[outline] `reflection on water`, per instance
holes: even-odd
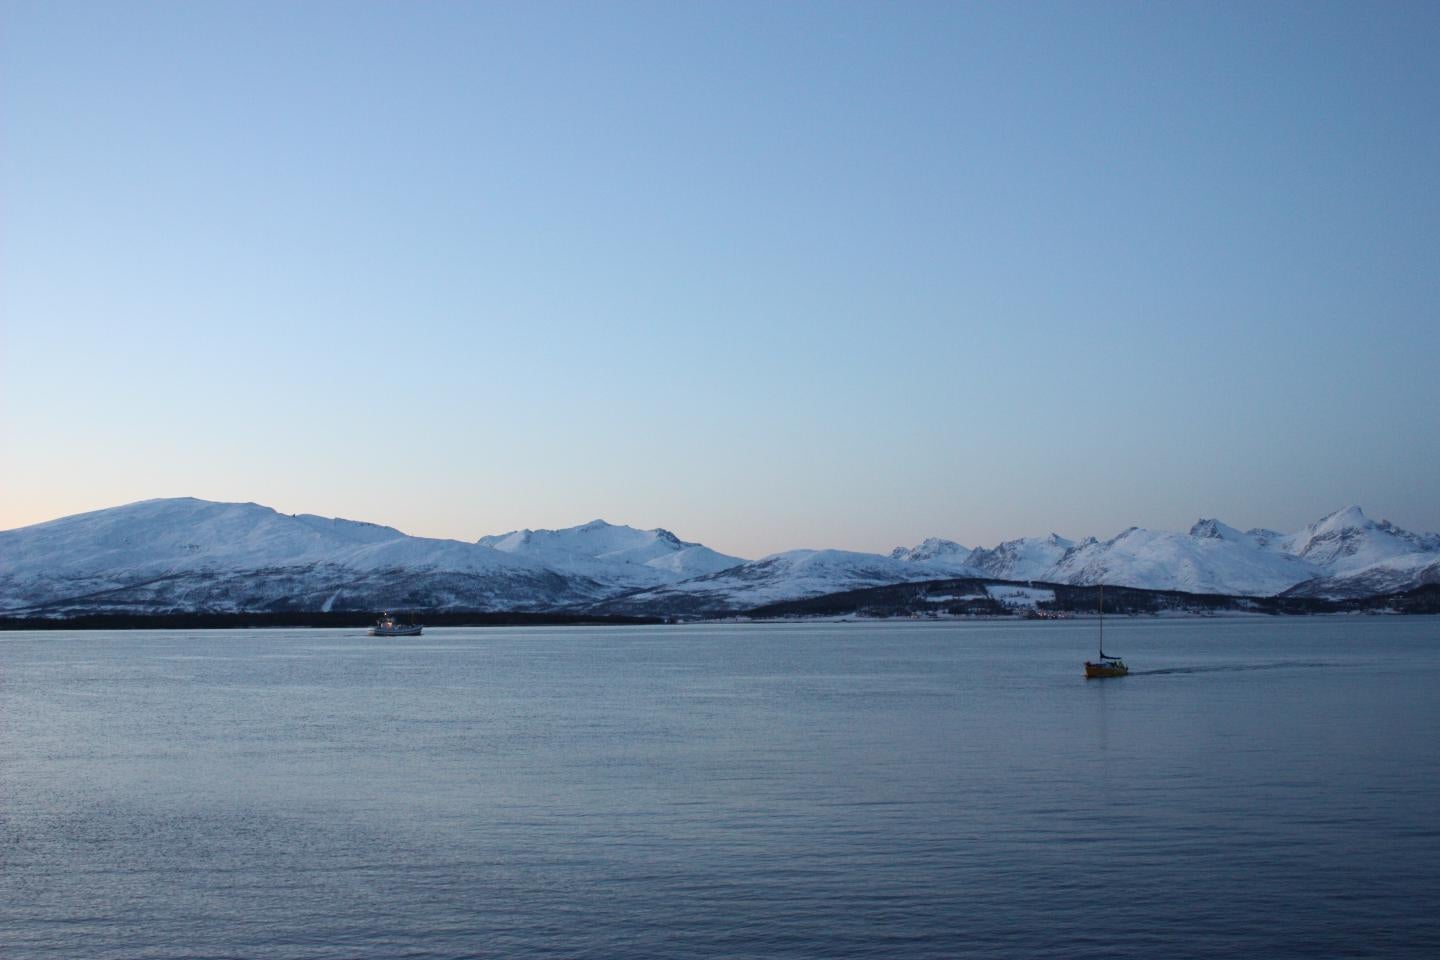
[[[0,955],[9,958],[352,957],[1172,957],[1440,956],[1440,757],[1440,621],[1428,618],[1317,618],[1285,620],[1107,621],[1106,634],[1133,667],[1128,679],[1086,682],[1080,669],[1095,640],[1087,623],[843,624],[571,629],[432,630],[418,643],[329,630],[0,635]]]

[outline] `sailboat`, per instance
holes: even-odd
[[[1102,582],[1099,588],[1099,662],[1085,661],[1085,675],[1087,679],[1094,678],[1105,678],[1122,677],[1128,674],[1128,668],[1120,658],[1107,655],[1103,650],[1103,617],[1104,607]]]

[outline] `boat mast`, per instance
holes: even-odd
[[[1099,586],[1099,650],[1101,660],[1106,659],[1103,650],[1103,581]]]

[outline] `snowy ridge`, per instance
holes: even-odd
[[[1376,522],[1366,518],[1359,507],[1352,506],[1323,518],[1283,541],[1283,550],[1325,569],[1331,575],[1352,575],[1386,562],[1398,561],[1402,558],[1440,552],[1440,534],[1417,535],[1400,529],[1387,521]]]
[[[1007,541],[990,550],[978,549],[970,556],[970,564],[984,575],[998,579],[1017,580],[1043,579],[1076,544],[1053,533],[1043,538],[1026,538]]]
[[[1048,573],[1034,578],[1075,585],[1104,583],[1199,593],[1273,595],[1316,575],[1311,567],[1297,557],[1263,550],[1239,541],[1223,537],[1197,536],[1131,528],[1104,543],[1089,541],[1066,552]]]
[[[648,532],[649,539],[674,548],[654,547],[649,563],[601,557],[565,564],[481,544],[408,536],[393,528],[347,520],[284,514],[253,503],[220,503],[181,498],[147,501],[0,532],[0,614],[57,613],[100,610],[135,611],[339,610],[388,608],[551,609],[585,604],[638,584],[651,585],[685,578],[687,557],[701,567],[739,562],[659,531]]]
[[[553,569],[602,576],[607,570],[613,576],[638,585],[654,585],[708,574],[744,563],[743,559],[722,554],[700,544],[683,541],[666,529],[643,530],[595,520],[576,527],[560,530],[523,530],[480,538],[478,544],[505,553],[535,560]]]
[[[643,613],[658,610],[676,613],[693,613],[745,608],[839,591],[886,585],[909,580],[937,579],[953,576],[952,568],[943,562],[911,562],[893,557],[851,551],[802,549],[781,553],[712,574],[616,598],[601,605],[603,611],[621,613]]]
[[[1440,536],[1411,534],[1385,522],[1372,522],[1356,507],[1336,512],[1289,537],[1264,528],[1242,532],[1215,519],[1200,519],[1187,534],[1131,528],[1104,542],[1091,537],[1077,543],[1057,535],[1010,540],[993,547],[967,550],[954,541],[931,537],[912,548],[898,547],[887,556],[843,551],[791,551],[708,576],[606,600],[599,609],[627,613],[740,611],[768,604],[887,584],[962,577],[1088,585],[1102,583],[1151,589],[1248,596],[1271,596],[1285,592],[1334,600],[1393,592],[1440,580]]]
[[[1385,521],[1370,521],[1357,506],[1336,511],[1290,536],[1266,529],[1239,530],[1213,518],[1200,519],[1186,534],[1131,528],[1104,542],[1089,537],[1078,545],[1052,534],[1049,538],[1011,541],[989,551],[977,550],[970,558],[971,564],[991,577],[1015,580],[1038,580],[1079,585],[1106,583],[1144,588],[1238,595],[1267,596],[1289,591],[1310,596],[1338,599],[1402,590],[1438,580],[1435,564],[1440,563],[1440,535],[1409,533]]]
[[[1015,580],[1036,579],[1049,572],[1074,543],[1053,533],[1043,538],[1024,538],[1004,542],[993,548],[978,547],[969,549],[949,540],[930,538],[913,548],[897,547],[888,555],[893,559],[936,566],[941,565],[955,576],[976,576]]]
[[[918,561],[928,561],[938,559],[955,560],[961,563],[968,563],[968,559],[973,551],[953,541],[940,538],[927,538],[920,544],[913,548],[897,547],[889,554],[890,558],[909,562]]]
[[[1440,582],[1440,535],[1412,533],[1366,517],[1357,506],[1334,512],[1290,536],[1259,528],[1243,532],[1214,519],[1201,519],[1186,534],[1131,528],[1108,540],[1071,541],[1054,534],[971,549],[937,537],[884,555],[841,550],[794,550],[748,562],[681,539],[664,529],[640,530],[599,520],[564,530],[521,530],[468,542],[408,536],[392,527],[309,515],[286,515],[253,503],[220,503],[184,498],[146,501],[0,532],[0,615],[63,615],[82,612],[411,609],[570,610],[661,615],[732,611],[841,591],[917,581],[970,577],[1083,585],[1099,584],[1263,597],[1282,593],[1329,599],[1369,596]]]

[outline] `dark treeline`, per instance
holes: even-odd
[[[1054,601],[1037,603],[1037,610],[1044,613],[1095,613],[1099,610],[1100,590],[1098,586],[1077,586],[1039,582],[1014,582],[963,578],[909,583],[841,592],[812,598],[771,604],[746,611],[745,615],[755,618],[860,616],[877,617],[904,617],[933,614],[995,616],[1015,613],[987,595],[984,587],[1029,587],[1053,591]],[[1277,615],[1297,615],[1356,612],[1440,613],[1440,584],[1431,584],[1400,593],[1359,599],[1335,601],[1301,597],[1246,597],[1110,586],[1104,588],[1104,611],[1113,614],[1154,614],[1168,611],[1201,614],[1235,611]]]
[[[1096,613],[1101,595],[1098,587],[963,578],[907,583],[841,592],[811,598],[771,604],[741,612],[723,609],[685,614],[685,620],[743,616],[758,619],[843,616],[902,617],[934,615],[1013,616],[1017,613],[986,594],[985,586],[1028,587],[1053,591],[1056,600],[1037,604],[1037,610],[1046,613]],[[1200,614],[1236,611],[1278,615],[1385,612],[1412,614],[1440,614],[1440,584],[1428,584],[1402,593],[1340,601],[1300,597],[1246,597],[1107,586],[1104,592],[1105,613],[1138,615],[1172,612]],[[30,617],[0,618],[0,630],[292,628],[296,627],[369,628],[381,612],[264,611],[243,613],[178,612],[158,614],[100,613],[61,618]],[[414,610],[414,620],[430,627],[487,626],[565,626],[646,625],[669,622],[674,618],[549,612],[482,612]],[[402,623],[411,620],[412,611],[393,611]]]
[[[215,629],[313,627],[371,627],[381,613],[377,612],[293,612],[118,614],[89,614],[66,618],[0,618],[0,630],[147,629]],[[474,626],[563,626],[640,625],[662,623],[660,618],[588,615],[565,613],[421,611],[415,613],[415,621],[431,627]],[[410,622],[410,611],[393,612],[401,622]]]

